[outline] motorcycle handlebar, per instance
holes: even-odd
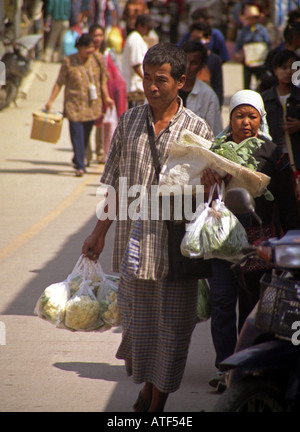
[[[249,245],[247,246],[242,249],[242,253],[245,255],[247,255],[251,253],[255,253],[257,251],[257,247],[255,246]]]

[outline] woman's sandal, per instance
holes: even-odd
[[[78,177],[82,177],[84,175],[84,171],[82,170],[76,170],[75,176]]]
[[[134,411],[137,412],[147,412],[150,407],[151,403],[151,402],[146,403],[143,398],[141,392],[141,390],[138,395],[138,397],[136,401],[133,406]]]

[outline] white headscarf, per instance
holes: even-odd
[[[266,113],[263,100],[260,94],[254,91],[245,89],[239,91],[233,95],[230,101],[229,109],[229,113],[230,119],[233,110],[240,105],[250,105],[256,109],[259,113],[261,118],[260,126],[258,132],[261,135],[270,140],[272,139],[269,133],[269,130],[266,118]],[[233,132],[230,124],[217,136],[219,137],[225,135],[229,135]]]

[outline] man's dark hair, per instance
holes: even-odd
[[[99,24],[94,24],[90,26],[89,29],[89,34],[93,35],[94,32],[99,29],[103,31],[103,34],[105,30],[104,27]]]
[[[212,34],[212,28],[208,23],[202,22],[196,22],[191,25],[189,29],[189,33],[190,33],[195,30],[197,30],[203,32],[203,36],[206,37],[210,37]]]
[[[176,81],[180,79],[185,73],[187,62],[186,55],[183,49],[171,43],[163,42],[164,43],[159,43],[151,47],[147,52],[144,58],[143,65],[143,69],[147,65],[154,66],[166,64],[170,64],[171,68],[171,75]]]
[[[280,67],[290,60],[297,61],[299,60],[299,58],[296,53],[290,50],[281,50],[283,51],[279,51],[274,57],[272,64],[273,69],[279,67]]]
[[[93,43],[93,38],[91,34],[87,33],[84,33],[77,37],[77,38],[75,42],[75,46],[76,48],[79,47],[84,46],[86,47]]]
[[[146,26],[152,29],[156,27],[156,24],[153,18],[150,14],[141,14],[137,16],[135,24],[135,29],[139,25],[146,27]]]
[[[206,8],[199,8],[195,10],[192,12],[191,17],[192,21],[195,21],[202,20],[206,22],[210,19],[208,18],[210,18]]]
[[[284,40],[290,44],[292,44],[295,37],[298,38],[300,37],[300,23],[297,22],[292,24],[287,24],[287,25],[284,30],[283,34]]]
[[[291,10],[288,14],[288,24],[292,24],[296,22],[299,18],[300,20],[300,7],[298,8],[297,8],[293,10]]]
[[[199,41],[197,40],[191,40],[187,41],[182,44],[182,48],[185,52],[186,53],[190,53],[199,52],[201,55],[201,68],[206,64],[207,60],[207,50],[205,46]]]

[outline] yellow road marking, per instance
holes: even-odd
[[[68,196],[54,209],[43,218],[27,230],[12,241],[6,246],[0,250],[0,260],[7,257],[21,246],[30,239],[37,234],[51,222],[56,218],[74,202],[77,197],[81,194],[88,183],[97,179],[99,179],[99,174],[91,176],[89,174],[82,183],[78,185],[76,189]]]

